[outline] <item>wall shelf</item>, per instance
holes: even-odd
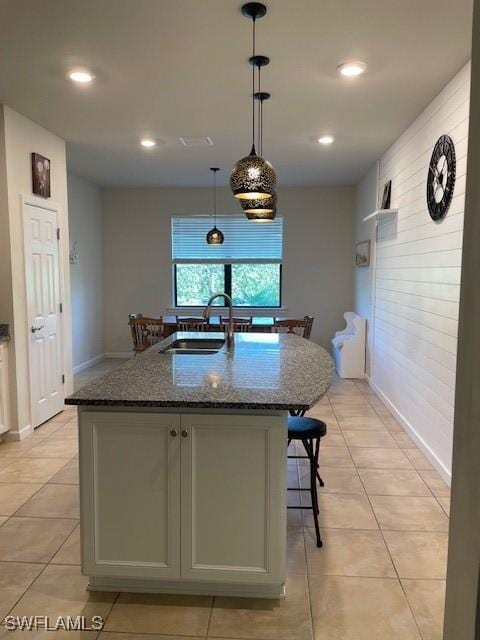
[[[378,209],[370,214],[363,218],[363,222],[367,221],[367,220],[385,215],[390,214],[398,213],[398,209]]]

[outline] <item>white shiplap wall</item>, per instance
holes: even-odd
[[[450,475],[453,433],[454,398],[463,219],[465,194],[470,78],[470,65],[466,65],[454,78],[380,160],[379,186],[392,179],[392,208],[398,208],[398,213],[378,220],[375,274],[374,279],[373,384],[429,456],[446,477]],[[453,199],[447,217],[437,224],[430,219],[426,202],[426,181],[429,162],[435,142],[443,134],[449,134],[455,143],[457,162],[457,175]]]

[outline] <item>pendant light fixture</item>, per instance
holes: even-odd
[[[230,184],[233,194],[237,199],[256,200],[266,199],[273,195],[276,184],[276,175],[273,166],[256,153],[255,144],[255,65],[252,63],[252,147],[249,155],[243,158],[236,163],[230,175]],[[242,6],[242,14],[252,20],[253,26],[253,51],[252,58],[255,58],[255,49],[256,43],[255,32],[256,20],[266,15],[267,9],[265,5],[257,2],[250,2]]]
[[[241,206],[248,220],[255,222],[269,222],[274,220],[276,215],[277,198],[275,192],[269,198],[261,200],[241,200]],[[261,91],[261,67],[269,63],[269,59],[263,56],[256,56],[249,61],[258,67],[258,91],[253,95],[258,102],[258,148],[261,155],[263,154],[263,102],[271,97],[270,93]]]
[[[221,245],[224,241],[224,236],[221,230],[217,229],[216,224],[216,174],[220,169],[216,167],[210,168],[213,174],[213,205],[214,227],[208,232],[206,236],[206,240],[207,244],[212,245]]]

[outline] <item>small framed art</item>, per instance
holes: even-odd
[[[355,257],[355,262],[356,266],[361,267],[368,267],[370,264],[370,247],[371,241],[367,240],[356,244]]]
[[[32,171],[32,190],[34,194],[45,198],[49,198],[51,194],[50,185],[50,160],[47,158],[37,153],[31,153]]]

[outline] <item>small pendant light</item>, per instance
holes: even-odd
[[[274,168],[268,161],[257,155],[255,148],[255,100],[254,96],[255,88],[255,66],[252,64],[252,147],[249,155],[239,160],[235,165],[230,176],[230,184],[233,194],[237,199],[256,200],[267,199],[274,193],[276,182],[276,176]],[[255,56],[255,30],[256,20],[266,15],[267,10],[265,5],[257,2],[249,2],[242,7],[242,14],[252,19],[253,25],[253,59]]]
[[[275,192],[270,198],[261,200],[241,200],[241,206],[248,220],[255,222],[269,222],[274,220],[276,216],[277,198]],[[263,151],[263,102],[271,97],[271,93],[261,92],[260,72],[260,68],[266,64],[265,62],[259,64],[258,60],[250,61],[258,66],[258,91],[253,95],[259,104],[258,131],[258,147],[261,155]],[[256,56],[257,60],[261,56]]]
[[[207,244],[212,245],[221,245],[224,241],[224,236],[221,230],[217,229],[216,224],[216,174],[219,170],[219,168],[215,167],[210,169],[213,173],[213,204],[214,226],[206,235],[206,240]]]

